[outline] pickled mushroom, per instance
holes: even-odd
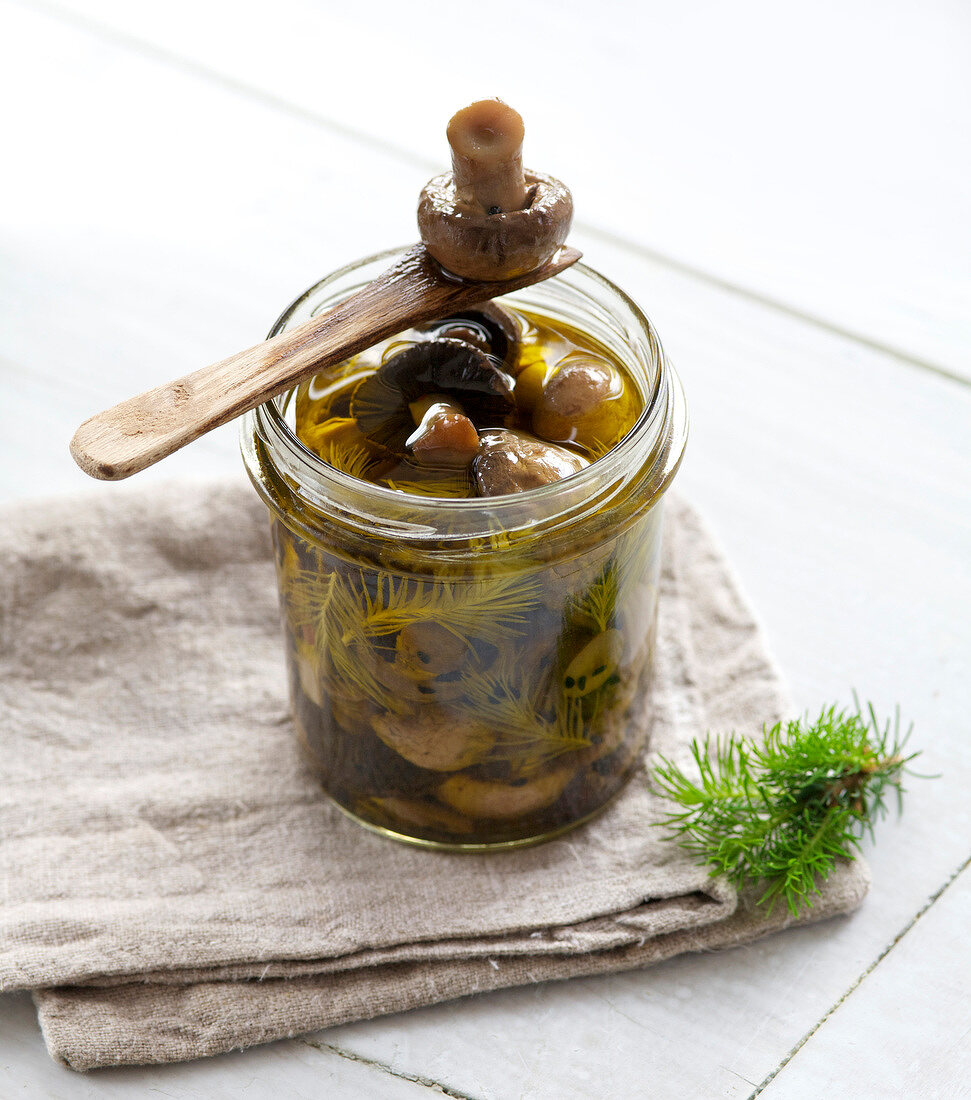
[[[565,672],[563,683],[564,697],[582,697],[592,693],[607,685],[612,678],[615,683],[619,680],[618,669],[623,652],[623,636],[618,629],[609,629],[591,639],[569,664]]]
[[[477,453],[479,442],[478,434],[474,425],[465,415],[462,407],[440,395],[431,395],[410,404],[410,409],[417,426],[415,432],[404,442],[420,465],[459,468],[466,468]]]
[[[452,117],[446,133],[452,152],[453,169],[430,180],[421,193],[418,210],[418,223],[424,247],[447,270],[463,278],[490,281],[510,278],[535,270],[548,260],[566,240],[572,220],[572,197],[564,184],[550,176],[523,170],[521,154],[524,125],[518,113],[500,100],[481,100],[465,108]]]
[[[436,339],[414,344],[390,358],[373,374],[364,379],[357,388],[351,400],[350,410],[361,431],[372,441],[399,452],[403,451],[416,426],[416,420],[410,405],[432,395],[440,395],[460,402],[466,416],[487,424],[501,422],[512,407],[513,380],[496,366],[488,355],[462,340]]]
[[[436,794],[440,800],[461,813],[473,818],[511,819],[543,809],[557,800],[576,771],[571,768],[560,768],[524,782],[514,783],[484,780],[465,775],[450,776],[438,788]]]
[[[471,820],[443,806],[427,802],[392,796],[383,798],[377,797],[370,800],[370,806],[386,817],[390,825],[397,826],[404,822],[425,830],[435,830],[454,835],[462,835],[474,832],[474,826]]]
[[[294,657],[301,689],[308,698],[318,706],[323,706],[323,699],[320,673],[315,663],[311,657],[298,652]]]
[[[489,726],[473,719],[463,719],[453,712],[426,708],[422,713],[413,717],[393,714],[381,714],[372,716],[370,724],[381,741],[411,763],[427,769],[449,772],[457,771],[474,763],[487,754],[494,744],[494,736]]]
[[[549,368],[543,357],[535,356],[517,374],[515,383],[514,394],[517,408],[521,414],[531,414],[542,394],[546,379],[549,373]]]
[[[449,122],[446,133],[451,150],[454,181],[457,199],[463,209],[516,211],[527,205],[527,192],[522,165],[523,121],[519,113],[498,99],[478,101],[458,111]]]
[[[620,440],[629,428],[636,398],[620,372],[609,362],[585,356],[567,358],[544,383],[532,406],[532,426],[537,435],[558,442],[571,442],[596,450],[605,450]]]
[[[462,313],[449,316],[436,321],[430,328],[431,335],[437,339],[454,339],[461,340],[490,355],[497,366],[510,374],[517,355],[520,343],[520,333],[518,324],[510,312],[495,302],[489,301]]]
[[[399,633],[396,642],[396,663],[406,676],[417,680],[430,679],[456,671],[469,655],[468,643],[461,637],[441,624],[431,621],[405,624]]]
[[[553,483],[578,472],[590,464],[582,456],[522,431],[497,429],[481,432],[479,450],[472,464],[472,471],[480,496],[490,497],[515,493]]]

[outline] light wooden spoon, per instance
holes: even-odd
[[[407,251],[395,265],[333,309],[278,336],[172,382],[143,393],[94,416],[81,424],[71,443],[71,454],[83,471],[100,480],[120,480],[149,467],[194,440],[331,365],[409,327],[459,312],[477,303],[545,280],[575,263],[582,254],[573,248],[562,248],[544,266],[523,276],[500,282],[461,281],[445,274],[420,244]]]

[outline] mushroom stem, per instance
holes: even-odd
[[[453,174],[459,201],[474,207],[484,214],[522,210],[528,202],[521,155],[524,130],[522,117],[512,108],[498,99],[477,101],[457,112],[448,123],[447,136],[452,152]]]

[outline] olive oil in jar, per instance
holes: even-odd
[[[426,843],[477,847],[549,835],[594,813],[623,785],[635,764],[648,728],[643,712],[652,667],[653,619],[659,516],[650,513],[612,539],[580,540],[572,554],[551,564],[541,547],[511,552],[499,565],[489,552],[459,570],[380,569],[334,547],[313,546],[280,522],[273,522],[297,723],[305,750],[331,796],[361,821]],[[643,410],[640,393],[623,365],[585,333],[559,321],[491,305],[401,334],[320,375],[298,390],[295,407],[297,437],[322,460],[347,474],[403,494],[452,498],[500,495],[560,479],[593,463],[627,435]],[[436,402],[471,420],[476,447],[428,460],[416,453],[415,436]],[[516,453],[509,473],[509,440]]]
[[[359,823],[397,839],[433,847],[480,850],[537,843],[601,812],[637,770],[650,735],[663,495],[680,462],[685,438],[684,398],[653,329],[632,303],[603,277],[578,264],[557,279],[393,338],[247,415],[243,451],[255,486],[270,510],[295,726],[306,758],[331,801]],[[292,304],[271,335],[320,313],[388,267],[387,253],[330,275]]]

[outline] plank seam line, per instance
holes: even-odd
[[[930,896],[921,908],[894,937],[884,949],[829,1009],[789,1052],[778,1066],[765,1077],[747,1100],[755,1100],[791,1061],[795,1056],[837,1010],[854,992],[942,896],[957,879],[971,864],[971,856],[957,867],[940,888]]]
[[[285,113],[432,173],[438,172],[441,165],[396,145],[317,113],[292,101],[233,77],[139,37],[44,0],[5,0],[17,6],[46,14],[74,27],[143,54],[191,76],[203,78]],[[778,312],[885,355],[905,365],[939,376],[970,388],[971,380],[948,368],[896,348],[752,289],[738,284],[686,262],[579,219],[576,224],[582,231],[691,278]]]
[[[427,1087],[453,1100],[476,1100],[470,1095],[456,1091],[425,1076],[397,1071],[387,1064],[326,1043],[318,1042],[305,1037],[298,1037],[295,1041],[321,1052],[334,1054],[344,1059],[381,1070],[393,1077]]]

